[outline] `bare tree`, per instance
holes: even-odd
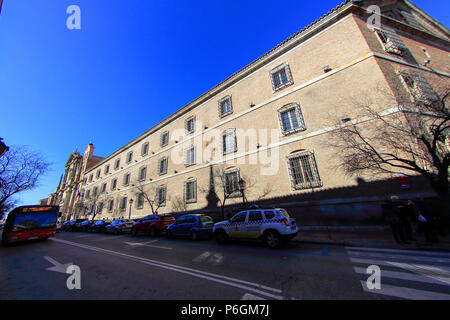
[[[101,192],[94,195],[91,195],[90,198],[86,199],[85,201],[85,205],[91,212],[92,216],[91,220],[94,220],[97,215],[98,214],[102,211],[105,206],[105,205],[109,199],[108,194],[105,192]]]
[[[11,147],[0,159],[0,208],[4,208],[8,203],[11,204],[13,197],[22,192],[35,188],[38,184],[39,178],[49,169],[49,164],[37,153],[28,150],[27,147]]]
[[[426,178],[434,190],[442,199],[447,200],[449,195],[448,171],[450,162],[450,154],[448,145],[450,132],[450,113],[447,105],[450,93],[448,81],[442,81],[443,86],[440,93],[436,93],[431,87],[419,87],[417,83],[410,82],[412,99],[410,95],[405,95],[405,87],[400,85],[389,90],[379,86],[371,92],[362,92],[354,99],[353,103],[355,114],[358,118],[343,124],[339,120],[335,123],[337,130],[331,131],[331,137],[328,141],[329,145],[336,150],[340,166],[344,168],[345,172],[351,175],[361,173],[376,175],[390,173],[419,174]]]
[[[173,200],[171,201],[172,205],[172,210],[179,212],[183,212],[187,210],[187,205],[183,197],[179,196],[175,196]]]
[[[171,197],[166,194],[165,196],[166,198],[164,202],[160,201],[159,198],[159,186],[152,184],[148,186],[147,186],[143,184],[139,181],[135,183],[135,186],[138,191],[138,193],[142,194],[142,195],[144,199],[149,205],[153,214],[158,214],[158,209],[162,206],[168,201],[169,201]]]

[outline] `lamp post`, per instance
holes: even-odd
[[[245,179],[244,181],[241,177],[238,183],[239,183],[239,185],[240,191],[242,195],[243,206],[245,206],[246,201],[245,196],[245,192],[246,184]]]
[[[129,202],[130,206],[129,213],[129,219],[131,219],[131,212],[132,204],[134,200],[131,198],[130,198]]]

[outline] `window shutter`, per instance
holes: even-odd
[[[389,50],[395,50],[395,47],[402,50],[406,50],[407,48],[400,37],[396,32],[395,30],[389,27],[385,26],[382,26],[383,30],[382,30],[386,35],[388,38],[388,42],[386,45],[386,49]]]
[[[410,13],[409,13],[405,11],[401,11],[401,15],[405,18],[406,22],[413,27],[421,30],[425,30],[424,29],[419,23],[415,17],[415,16]]]

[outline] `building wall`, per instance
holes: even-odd
[[[210,179],[210,166],[229,168],[238,167],[242,176],[254,184],[245,192],[249,201],[258,200],[266,187],[270,189],[270,197],[274,198],[311,192],[311,189],[293,190],[291,186],[286,157],[293,152],[301,150],[313,151],[323,186],[317,189],[336,188],[359,185],[354,177],[349,177],[337,167],[335,151],[327,147],[328,129],[334,125],[336,118],[343,116],[356,117],[353,101],[354,96],[364,90],[382,106],[384,97],[373,89],[379,85],[393,87],[399,80],[395,72],[411,65],[414,60],[423,61],[424,47],[433,58],[432,65],[443,72],[449,72],[448,51],[440,41],[412,35],[406,35],[405,31],[398,32],[411,52],[411,57],[405,58],[386,53],[373,31],[367,28],[364,19],[355,14],[348,15],[290,50],[278,56],[249,75],[213,96],[191,110],[178,111],[179,115],[163,127],[149,134],[145,133],[104,160],[86,171],[85,176],[94,175],[93,181],[84,185],[84,190],[92,190],[96,186],[100,192],[103,183],[107,183],[107,192],[102,199],[105,203],[101,217],[129,216],[129,203],[123,212],[116,210],[121,196],[136,199],[138,170],[143,166],[147,166],[147,175],[144,183],[146,188],[163,185],[168,188],[166,206],[159,208],[158,213],[173,212],[172,201],[179,196],[183,197],[183,184],[189,178],[197,178],[197,202],[185,205],[187,210],[197,210],[211,206],[206,197]],[[238,145],[238,151],[232,155],[239,163],[221,163],[220,144],[215,145],[216,152],[204,158],[197,152],[196,164],[188,167],[175,161],[183,159],[182,153],[185,147],[194,144],[201,150],[213,147],[204,138],[216,130],[220,133],[233,128],[244,130],[274,130],[274,136],[265,142],[261,135],[257,140]],[[277,110],[289,103],[299,103],[307,129],[284,137],[281,133]],[[294,83],[280,91],[273,92],[269,72],[282,63],[288,63]],[[232,98],[233,113],[222,118],[218,114],[218,101],[229,94]],[[266,148],[280,154],[267,164],[250,164],[252,156],[263,154]],[[158,160],[163,157],[169,157],[167,174],[160,176],[157,172]],[[196,131],[186,135],[184,128],[186,119],[192,116],[196,117]],[[143,209],[137,209],[135,203],[131,209],[131,217],[139,217],[150,213],[149,205],[145,203]],[[169,144],[165,147],[160,147],[160,133],[169,130]],[[106,203],[107,199],[115,199],[115,212],[107,212]],[[277,170],[268,175],[261,174],[261,169],[276,164]],[[142,144],[149,142],[148,156],[141,156]],[[123,186],[123,175],[131,173],[130,186]],[[111,180],[117,178],[117,190],[110,191]],[[227,200],[231,205],[241,203],[241,197]],[[126,156],[132,150],[133,156],[131,163],[126,163]],[[114,161],[120,159],[119,170],[114,170]],[[110,173],[105,175],[104,166],[110,164]],[[331,71],[325,73],[321,67],[330,66]],[[100,178],[96,178],[97,169],[101,170]],[[372,177],[360,176],[369,181]],[[378,179],[388,179],[381,175]]]

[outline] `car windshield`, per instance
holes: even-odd
[[[160,218],[162,219],[160,220],[167,221],[172,220],[175,218],[172,216],[164,216]]]
[[[207,216],[200,216],[200,221],[203,222],[211,222],[213,221],[211,217]]]

